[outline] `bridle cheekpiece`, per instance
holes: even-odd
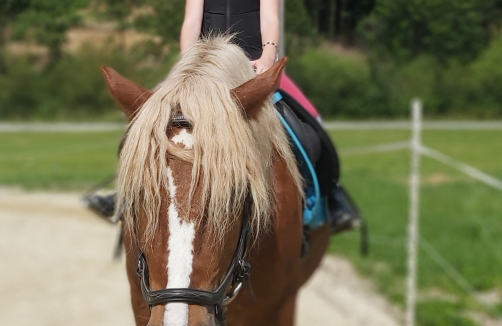
[[[152,291],[150,287],[148,265],[144,253],[140,251],[138,259],[137,273],[140,279],[141,289],[145,301],[151,308],[154,306],[177,302],[206,306],[214,306],[216,318],[220,321],[224,323],[225,315],[224,306],[230,304],[236,297],[245,283],[249,282],[251,267],[246,258],[249,245],[250,223],[249,218],[251,214],[252,204],[252,198],[248,194],[245,204],[241,230],[238,244],[228,271],[220,285],[214,291],[210,291],[187,288],[174,288]]]

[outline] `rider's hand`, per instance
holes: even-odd
[[[255,69],[256,73],[256,74],[260,74],[266,71],[271,68],[275,61],[276,57],[276,50],[275,46],[269,45],[268,45],[263,48],[263,52],[261,57],[257,60],[251,62],[251,63]]]

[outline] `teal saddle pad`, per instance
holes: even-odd
[[[322,195],[317,174],[313,165],[304,147],[290,125],[286,120],[282,114],[278,111],[277,113],[288,135],[292,142],[292,149],[297,160],[298,166],[304,181],[305,204],[303,214],[303,223],[311,229],[315,229],[321,227],[327,223],[327,199]],[[281,100],[282,100],[282,95],[277,92],[273,96],[273,100],[274,104]]]

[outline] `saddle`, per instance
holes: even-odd
[[[329,136],[318,121],[306,110],[293,97],[283,90],[279,90],[274,95],[273,99],[281,120],[290,138],[300,171],[305,181],[305,188],[306,200],[304,214],[304,226],[308,229],[314,229],[329,223],[334,234],[360,226],[364,224],[358,208],[352,198],[339,182],[340,176],[340,162],[338,154]]]

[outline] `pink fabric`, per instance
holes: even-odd
[[[281,78],[280,85],[279,84],[280,89],[284,90],[299,102],[314,118],[319,119],[319,112],[315,107],[303,93],[297,85],[293,82],[291,78],[284,73]]]

